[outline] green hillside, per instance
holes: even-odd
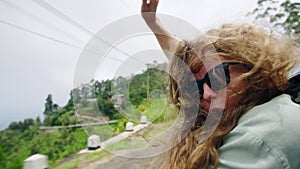
[[[164,109],[163,104],[158,104],[163,102],[154,100],[166,100],[168,77],[166,73],[157,68],[159,66],[165,68],[166,65],[151,65],[147,70],[140,74],[131,77],[119,77],[115,79],[102,81],[92,81],[77,88],[73,89],[70,93],[70,98],[67,104],[63,106],[55,104],[53,97],[50,93],[46,98],[44,115],[43,121],[39,116],[35,119],[27,119],[17,122],[12,122],[5,130],[0,132],[0,169],[18,169],[23,168],[23,163],[25,159],[32,155],[37,153],[47,155],[50,167],[57,165],[60,161],[82,149],[86,148],[88,135],[91,133],[101,133],[101,140],[107,139],[124,131],[126,122],[137,116],[145,115],[151,109]],[[68,128],[68,125],[83,123],[92,123],[103,120],[117,120],[117,123],[109,125],[84,128]],[[127,95],[129,99],[124,99],[119,108],[115,108],[113,96],[117,94]],[[47,131],[38,129],[42,126],[46,126],[50,127],[57,126],[65,126],[63,129]],[[153,121],[162,118],[162,114],[150,113],[148,118]],[[151,105],[152,102],[161,106],[156,108]]]

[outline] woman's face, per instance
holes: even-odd
[[[234,80],[239,76],[244,73],[248,70],[244,65],[240,64],[229,64],[228,68],[228,72],[230,76],[228,84],[223,88],[215,90],[211,88],[214,87],[209,87],[208,83],[204,81],[203,86],[203,93],[200,99],[200,105],[203,109],[207,111],[215,109],[221,110],[219,109],[225,110],[233,106],[237,105],[241,98],[241,94],[239,92],[247,86],[244,80]],[[204,78],[208,71],[213,72],[209,70],[219,68],[223,68],[224,63],[231,61],[223,57],[213,56],[203,59],[203,65],[197,73],[193,73],[196,80],[200,80]],[[212,81],[211,78],[208,79]]]

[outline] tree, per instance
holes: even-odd
[[[47,115],[45,116],[50,115],[53,113],[53,106],[52,95],[50,94],[49,93],[46,99],[45,108],[44,115]]]
[[[22,123],[22,121],[16,122],[11,122],[8,128],[12,130],[18,130],[22,132],[26,130],[31,126],[35,125],[35,123],[34,119],[28,118],[29,119],[25,119]]]
[[[5,168],[6,164],[6,158],[5,154],[1,148],[0,146],[0,168]]]
[[[270,23],[274,26],[278,27],[282,27],[286,32],[287,34],[292,35],[296,35],[300,36],[300,3],[298,2],[292,2],[289,0],[280,1],[276,0],[258,0],[257,5],[258,3],[258,7],[254,9],[253,14],[256,15],[256,19],[265,18],[263,19],[268,19]]]
[[[102,90],[101,92],[102,87],[102,83],[101,83],[98,81],[97,80],[94,84],[95,92],[96,97],[97,95],[101,94]]]
[[[74,100],[73,99],[72,90],[70,94],[70,99],[68,101],[66,106],[65,107],[66,111],[72,111],[70,110],[74,111]]]
[[[90,91],[91,91],[89,86],[88,85],[84,85],[81,90],[81,94],[82,96],[85,100],[88,99],[90,95]]]
[[[36,119],[36,123],[39,127],[42,123],[40,117],[38,116]]]
[[[79,103],[80,103],[81,98],[81,94],[79,93],[81,93],[79,89],[77,88],[76,88],[72,90],[71,93],[71,98],[73,102],[73,105],[75,105]]]

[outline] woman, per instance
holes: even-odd
[[[224,25],[219,29],[211,30],[205,34],[206,40],[198,39],[194,42],[189,42],[176,39],[162,26],[156,15],[158,0],[150,0],[150,4],[143,0],[141,13],[146,23],[154,33],[161,47],[167,54],[174,53],[174,55],[169,55],[170,62],[170,100],[184,115],[188,122],[194,120],[190,127],[185,128],[180,136],[182,140],[169,151],[159,168],[168,169],[182,169],[219,168],[268,168],[272,169],[281,168],[300,168],[300,132],[297,128],[300,128],[300,106],[292,102],[290,96],[284,93],[289,86],[288,73],[300,58],[296,44],[287,39],[275,37],[269,33],[248,24],[232,25]],[[208,120],[209,115],[214,113],[221,116],[212,118],[216,121],[214,128],[210,129],[205,127],[205,121]],[[200,107],[196,116],[189,112]],[[189,129],[188,134],[182,134]],[[192,88],[197,85],[197,90]],[[190,71],[192,76],[188,75]]]

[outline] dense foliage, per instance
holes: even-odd
[[[149,100],[158,96],[155,96],[161,94],[165,93],[166,95],[166,89],[168,82],[168,78],[167,73],[162,70],[166,70],[166,65],[160,65],[161,68],[158,69],[153,67],[150,65],[146,72],[142,73],[144,74],[136,75],[133,79],[132,77],[131,82],[129,88],[129,97],[131,102],[134,106],[138,106],[144,103],[149,103]]]
[[[118,77],[118,79],[102,81],[92,81],[72,90],[68,102],[65,106],[61,107],[55,103],[51,94],[48,95],[45,100],[44,120],[42,121],[39,116],[35,119],[28,119],[18,122],[12,122],[6,130],[0,132],[0,169],[19,169],[23,167],[24,160],[30,156],[37,153],[47,155],[49,164],[52,166],[72,154],[74,154],[80,150],[86,148],[88,135],[82,128],[74,128],[70,129],[66,126],[78,123],[78,114],[82,113],[82,115],[87,116],[91,119],[96,119],[100,112],[104,119],[116,119],[119,121],[111,126],[114,135],[124,131],[125,125],[128,120],[123,118],[116,109],[112,97],[115,94],[124,94],[129,93],[130,99],[124,102],[132,104],[137,109],[141,107],[148,107],[140,105],[147,101],[147,91],[151,93],[154,89],[166,90],[167,77],[164,72],[156,69],[152,66],[146,71],[131,78]],[[40,129],[41,126],[65,126],[62,130],[49,131]],[[107,132],[106,127],[98,126],[100,127],[88,128],[94,131]],[[109,132],[106,137],[110,137]],[[148,83],[149,87],[146,86]]]
[[[258,3],[258,7],[254,9],[253,13],[256,15],[256,19],[262,19],[260,18],[266,19],[274,26],[283,28],[287,34],[294,35],[300,35],[300,3],[295,1],[295,2],[288,0],[279,1],[277,0],[258,0],[257,5]]]

